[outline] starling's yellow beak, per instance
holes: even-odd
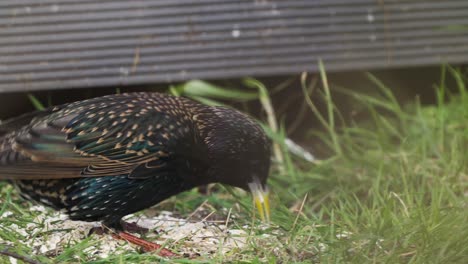
[[[269,194],[268,189],[263,187],[258,180],[248,184],[253,196],[254,202],[258,210],[261,220],[268,223],[270,220],[270,215]]]

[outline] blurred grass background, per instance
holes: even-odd
[[[239,190],[221,186],[212,187],[213,195],[203,196],[195,190],[179,195],[161,204],[156,208],[173,211],[183,216],[191,215],[203,202],[209,204],[219,218],[224,219],[228,213],[223,208],[231,209],[235,217],[230,220],[230,226],[246,230],[249,234],[248,246],[225,255],[206,256],[196,261],[218,263],[235,261],[253,263],[465,263],[468,258],[468,130],[468,105],[467,74],[461,69],[444,66],[437,73],[437,83],[424,84],[413,91],[403,91],[381,80],[377,74],[362,73],[358,83],[352,83],[357,77],[352,75],[347,83],[329,81],[324,67],[318,75],[304,74],[271,84],[252,79],[228,82],[215,82],[193,81],[159,89],[144,86],[143,90],[156,90],[189,97],[207,104],[230,104],[257,117],[277,145],[269,184],[272,191],[272,222],[270,226],[258,226],[254,216],[250,197]],[[14,240],[18,235],[3,227],[11,223],[25,225],[33,219],[35,214],[27,211],[29,204],[20,200],[15,190],[7,185],[2,185],[0,216],[6,210],[14,212],[18,219],[0,218],[0,238]],[[54,257],[33,256],[42,262],[77,261],[70,256],[77,255],[82,263],[91,260],[80,251],[94,241],[92,237],[78,244],[71,244]],[[135,253],[116,255],[92,263],[154,262],[161,259],[150,254]],[[62,103],[65,91],[39,93],[33,97],[44,105]],[[72,92],[80,99],[115,92],[123,92],[128,89],[110,90],[82,91]],[[32,250],[20,245],[15,249],[18,254],[28,255]],[[287,142],[289,137],[302,146],[299,150]],[[356,87],[364,78],[366,84],[362,87]],[[314,155],[314,161],[307,157],[308,152]],[[183,264],[195,260],[178,260]],[[169,245],[176,249],[178,245]]]

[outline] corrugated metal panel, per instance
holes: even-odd
[[[0,5],[0,92],[22,90],[52,89],[77,87],[119,85],[158,82],[167,82],[198,78],[204,79],[262,75],[289,74],[304,71],[316,71],[318,57],[323,59],[329,71],[364,69],[417,65],[435,64],[445,62],[457,63],[468,62],[468,1],[362,0],[182,0],[120,0],[116,1],[64,0],[1,0]]]

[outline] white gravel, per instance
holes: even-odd
[[[235,248],[241,248],[246,246],[248,234],[244,231],[239,229],[230,229],[222,224],[203,221],[189,221],[175,217],[169,212],[160,212],[156,217],[141,216],[128,216],[124,219],[128,222],[134,222],[141,226],[155,231],[146,236],[147,240],[157,243],[171,245],[177,244],[177,254],[198,254],[207,256],[216,253],[225,253]],[[32,206],[29,210],[38,212],[39,214],[32,223],[27,224],[25,228],[14,224],[0,227],[18,233],[22,238],[20,242],[33,249],[33,254],[53,256],[61,253],[65,247],[79,243],[86,238],[91,228],[101,225],[97,222],[69,221],[66,215],[58,212],[52,212],[42,206]],[[83,251],[90,259],[101,259],[113,255],[126,252],[134,252],[138,249],[133,245],[121,240],[114,239],[109,235],[93,235],[93,239],[89,244],[91,245]],[[0,217],[13,217],[11,212],[6,211]],[[0,243],[8,244],[14,246],[11,242],[0,239]]]
[[[240,248],[245,247],[248,235],[245,231],[238,229],[228,229],[224,224],[204,222],[200,221],[196,222],[187,221],[183,219],[173,217],[170,212],[162,212],[158,216],[149,218],[145,216],[138,217],[130,216],[125,219],[129,222],[135,222],[140,226],[145,227],[149,229],[158,231],[158,239],[162,244],[167,238],[176,242],[182,242],[184,253],[197,253],[202,255],[216,253],[219,249],[223,254],[235,248]]]

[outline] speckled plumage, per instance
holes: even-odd
[[[247,189],[250,182],[258,180],[264,185],[268,176],[270,149],[269,142],[260,126],[247,116],[235,110],[222,107],[209,107],[184,98],[155,93],[131,93],[118,95],[112,95],[71,103],[24,115],[6,122],[0,126],[0,178],[9,180],[18,187],[24,197],[66,211],[72,220],[103,221],[109,226],[118,227],[120,219],[126,215],[149,207],[173,195],[197,186],[215,182],[219,182]]]

